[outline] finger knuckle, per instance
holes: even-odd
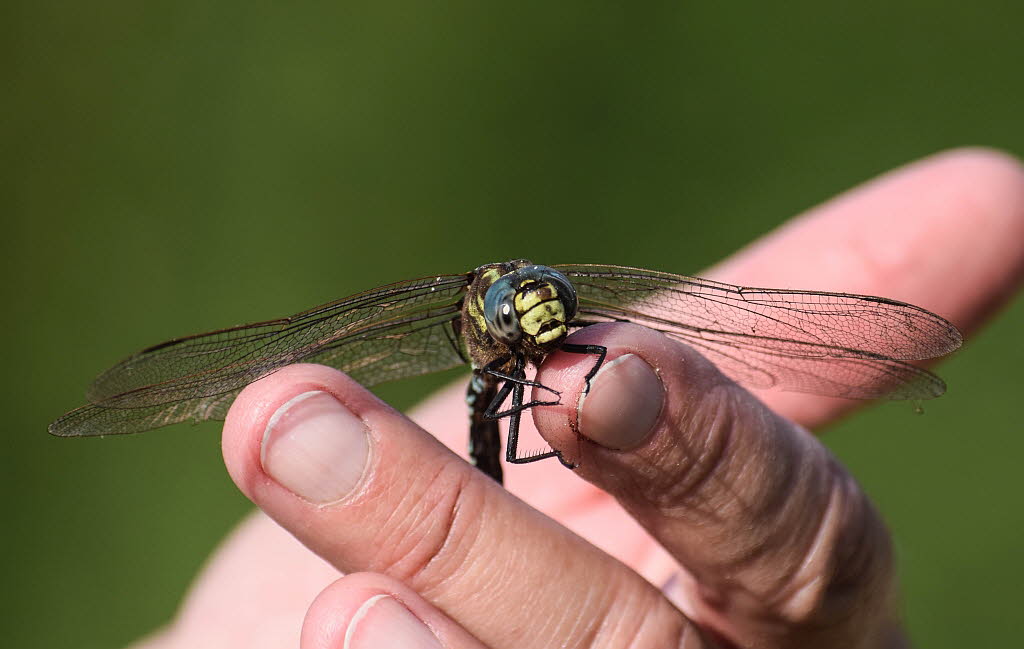
[[[447,462],[411,490],[405,485],[397,485],[393,488],[407,490],[394,500],[397,504],[381,527],[381,534],[377,539],[379,563],[374,569],[388,574],[418,588],[428,589],[433,585],[442,583],[459,569],[476,543],[479,535],[481,515],[486,501],[485,489],[466,467]]]

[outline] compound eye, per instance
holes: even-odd
[[[488,289],[485,296],[484,315],[488,331],[494,338],[506,343],[514,343],[522,337],[522,330],[514,306],[515,291],[510,282],[501,277]]]

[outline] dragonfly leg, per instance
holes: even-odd
[[[559,349],[566,352],[572,353],[592,355],[597,355],[598,359],[592,368],[585,377],[585,385],[584,394],[588,394],[591,386],[591,381],[597,373],[603,364],[607,354],[607,347],[595,345],[566,343],[562,345]]]
[[[575,468],[575,465],[567,462],[559,451],[552,450],[525,457],[518,457],[518,438],[519,426],[522,413],[525,408],[522,403],[524,388],[522,384],[514,384],[513,395],[513,401],[509,423],[508,437],[506,447],[506,461],[512,464],[526,464],[556,456],[562,464],[570,468]]]
[[[536,406],[560,404],[560,400],[551,401],[535,400],[524,403],[525,386],[539,387],[560,396],[559,392],[537,382],[525,380],[524,359],[518,358],[511,374],[500,372],[494,368],[506,364],[508,359],[499,359],[480,370],[481,375],[492,381],[496,378],[504,380],[501,387],[495,392],[490,404],[483,413],[483,420],[494,421],[504,417],[509,417],[509,426],[505,458],[510,464],[526,464],[556,456],[563,466],[574,470],[577,465],[566,460],[559,451],[552,450],[523,457],[518,457],[518,436],[522,412]],[[574,345],[572,351],[579,353],[600,353],[599,363],[603,362],[605,347]],[[478,466],[482,467],[477,458],[478,450],[471,434],[471,455]],[[500,410],[501,406],[511,393],[512,397],[511,407],[505,410]],[[588,381],[596,372],[596,368],[588,377]],[[491,436],[487,434],[486,439],[491,440]],[[494,477],[491,471],[484,471]],[[500,476],[500,466],[497,470]],[[482,391],[477,397],[482,396]]]
[[[497,410],[505,400],[511,391],[514,396],[517,392],[521,395],[524,388],[522,384],[510,382],[506,382],[499,391],[489,408],[485,411],[484,416],[489,419],[500,419],[506,417],[516,416],[524,411],[537,406],[545,406],[558,405],[562,402],[559,400],[550,401],[540,400],[534,400],[526,403],[522,403],[521,396],[517,404],[514,397],[512,406],[508,409],[501,411]]]
[[[557,405],[561,403],[560,398],[553,401],[535,400],[522,404],[522,394],[526,385],[541,387],[551,392],[558,396],[560,393],[539,383],[526,380],[523,366],[525,362],[522,358],[518,358],[512,374],[508,375],[489,369],[491,364],[480,371],[484,374],[504,379],[504,383],[483,415],[488,419],[498,419],[509,416],[513,416],[527,409],[537,406]],[[511,408],[503,411],[499,410],[511,391],[513,395],[513,403]],[[518,394],[519,398],[514,397]]]
[[[514,414],[512,410],[508,411],[498,412],[498,409],[515,387],[514,383],[506,381],[502,384],[500,389],[494,395],[489,404],[483,412],[483,417],[488,420],[496,420],[509,415]]]
[[[523,362],[521,358],[517,360],[516,365],[512,374],[504,373],[497,369],[508,363],[509,358],[500,358],[493,361],[480,370],[481,373],[505,380],[507,382],[540,388],[559,396],[560,392],[538,382],[525,379],[525,374],[522,370]]]

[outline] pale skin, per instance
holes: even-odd
[[[609,361],[634,355],[596,379],[581,421],[576,418],[582,378],[593,362],[580,355],[554,353],[543,363],[538,379],[563,393],[563,404],[533,410],[533,420],[547,443],[575,458],[580,467],[570,472],[554,460],[506,468],[507,492],[448,450],[465,444],[466,411],[461,384],[431,397],[407,419],[339,372],[310,364],[286,368],[248,387],[233,405],[222,434],[225,462],[235,483],[261,510],[240,525],[202,571],[173,623],[137,647],[302,647],[308,649],[383,647],[404,628],[406,645],[465,649],[731,647],[835,647],[894,648],[908,645],[901,628],[890,538],[884,524],[854,480],[807,431],[822,427],[862,404],[795,393],[750,393],[732,383],[691,349],[635,325],[611,325],[584,329],[570,340],[608,346]],[[839,291],[881,295],[922,306],[954,322],[967,337],[1016,291],[1024,274],[1024,173],[1018,161],[988,150],[956,150],[898,169],[794,219],[702,275],[735,284]],[[310,389],[326,392],[366,426],[367,464],[344,497],[328,504],[313,503],[279,482],[261,446],[272,412]],[[630,386],[649,386],[652,375],[664,390],[649,419],[633,415]],[[645,430],[607,425],[624,412]],[[402,624],[422,625],[423,636]],[[574,426],[593,441],[578,440]]]

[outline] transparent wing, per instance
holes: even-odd
[[[944,319],[919,307],[879,297],[837,293],[740,287],[699,278],[625,267],[590,265],[556,265],[576,286],[580,304],[577,319],[588,322],[628,321],[647,326],[694,346],[737,382],[752,388],[775,388],[848,398],[929,399],[943,394],[946,385],[935,375],[904,361],[938,357],[957,349],[963,340],[958,330]]]
[[[247,325],[168,341],[137,353],[100,375],[86,393],[91,404],[66,414],[48,428],[52,434],[62,436],[87,436],[139,432],[187,420],[223,419],[233,399],[247,384],[295,362],[314,362],[336,367],[366,385],[442,370],[465,363],[452,323],[460,317],[460,303],[470,280],[466,274],[441,276],[399,283],[368,291],[284,319]]]

